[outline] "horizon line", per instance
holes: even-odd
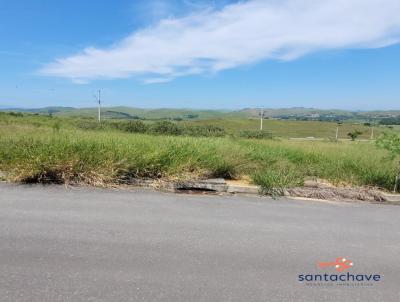
[[[300,109],[312,110],[327,111],[334,111],[357,112],[396,111],[400,111],[400,108],[396,109],[374,109],[370,110],[354,109],[350,109],[332,108],[326,109],[314,107],[303,107],[299,106],[287,107],[244,107],[235,109],[229,108],[213,108],[215,109],[207,108],[201,108],[179,107],[147,107],[149,108],[141,107],[137,107],[122,105],[116,105],[112,106],[105,106],[101,108],[116,108],[121,107],[134,109],[147,110],[159,110],[164,109],[183,110],[204,111],[202,110],[213,111],[228,111],[233,112],[246,110],[277,110]],[[0,107],[0,111],[23,110],[37,110],[49,108],[68,108],[77,110],[82,109],[97,109],[96,106],[87,107],[83,106],[82,107],[68,106],[59,106],[56,105],[52,106],[30,107],[19,107],[21,106],[13,107]]]

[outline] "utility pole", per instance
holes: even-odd
[[[340,140],[339,139],[339,128],[342,123],[343,122],[338,121],[337,123],[336,134],[336,141]]]
[[[371,138],[369,139],[373,140],[374,138],[374,129],[372,125],[371,128]]]
[[[98,121],[100,124],[101,120],[101,91],[99,88],[98,93]]]
[[[260,125],[260,131],[264,130],[263,129],[263,119],[264,113],[264,109],[262,106],[261,110]]]

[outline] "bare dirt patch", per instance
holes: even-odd
[[[293,197],[301,197],[318,199],[331,200],[342,200],[347,201],[356,200],[360,201],[381,202],[385,201],[385,199],[382,191],[376,188],[372,187],[364,187],[342,186],[335,186],[327,181],[318,179],[316,180],[307,180],[303,187],[289,188],[285,190],[285,195]]]

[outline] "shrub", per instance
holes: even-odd
[[[398,184],[400,179],[400,135],[394,134],[390,134],[384,133],[376,142],[378,146],[389,151],[391,156],[391,159],[397,161],[397,170],[394,187],[394,192],[397,192],[398,188]]]
[[[19,112],[10,112],[8,113],[10,116],[17,117],[23,117],[24,116],[23,113]]]
[[[348,134],[346,135],[350,137],[352,141],[355,141],[359,135],[360,135],[364,132],[362,132],[358,130],[354,130],[354,131],[348,133]]]
[[[148,131],[148,126],[144,123],[141,121],[136,120],[134,121],[130,121],[122,122],[112,123],[112,126],[118,129],[126,132],[135,133],[144,133]]]
[[[261,131],[243,130],[239,132],[239,137],[257,139],[272,139],[273,135],[269,132],[263,131]]]
[[[84,120],[77,122],[77,127],[84,130],[101,130],[105,129],[104,123],[100,123],[96,121],[92,120],[88,120],[82,121]]]
[[[154,124],[151,127],[150,131],[155,134],[172,135],[176,136],[178,135],[182,135],[183,133],[182,129],[176,124],[172,122],[168,121],[159,121]]]
[[[304,185],[304,175],[301,174],[292,169],[288,169],[284,170],[267,170],[262,173],[258,173],[253,176],[253,181],[261,187],[261,193],[274,196],[283,196],[285,188],[300,186]]]
[[[201,137],[199,136],[206,137],[221,137],[225,135],[226,134],[224,129],[220,127],[212,125],[207,125],[203,126],[184,126],[182,127],[182,131],[184,135],[192,136],[196,136]]]

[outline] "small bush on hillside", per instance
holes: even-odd
[[[244,130],[240,131],[238,135],[239,137],[257,139],[270,139],[273,137],[271,133],[264,131],[263,131]]]
[[[8,115],[15,117],[23,117],[24,116],[23,113],[19,112],[9,112]]]
[[[204,126],[183,126],[182,129],[183,134],[188,136],[207,137],[221,137],[225,135],[226,135],[226,133],[224,129],[220,127],[212,125],[206,125]]]
[[[77,127],[84,130],[103,130],[105,129],[105,125],[96,121],[92,120],[85,120],[87,121],[82,121],[78,122]]]
[[[347,136],[349,136],[352,141],[355,141],[358,137],[358,136],[362,134],[363,132],[358,130],[354,130],[354,131],[348,133]]]
[[[226,134],[223,128],[217,126],[211,125],[200,126],[186,125],[182,125],[178,124],[168,121],[159,121],[151,126],[149,131],[154,134],[155,134],[180,136],[181,135],[199,137],[220,137]]]
[[[173,135],[175,136],[184,134],[181,128],[176,124],[172,122],[168,121],[159,121],[152,125],[150,131],[151,132],[155,134],[169,135]]]
[[[134,120],[136,121],[131,121],[112,123],[113,124],[111,125],[117,129],[127,132],[134,133],[144,133],[148,131],[148,126],[144,123],[142,121]]]

